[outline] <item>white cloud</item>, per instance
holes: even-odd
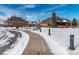
[[[59,8],[66,6],[66,4],[60,4],[62,5],[58,5],[49,9],[44,10],[44,12],[51,10],[53,10]]]
[[[27,20],[32,20],[33,18],[33,16],[31,14],[30,16],[26,16]]]
[[[41,14],[39,15],[47,14],[51,14],[55,8],[56,9],[59,8],[66,6],[66,4],[62,4],[58,5],[54,7],[44,10],[38,14]],[[63,11],[56,11],[56,13],[63,13],[67,11],[65,10],[61,10]],[[51,12],[47,12],[50,11],[51,9],[52,11]]]
[[[9,17],[13,15],[20,16],[23,14],[22,11],[21,11],[17,9],[12,9],[8,7],[1,5],[0,4],[0,9],[1,7],[0,12],[1,12],[5,14],[4,16],[7,17]]]
[[[58,14],[68,12],[66,10],[62,10],[60,11],[54,11]],[[47,14],[52,14],[52,12],[47,12]]]
[[[34,21],[38,21],[38,16],[36,15],[27,15],[25,16],[27,20],[27,21],[31,22]]]
[[[0,16],[0,24],[3,24],[5,20],[6,20],[8,19],[4,16]]]
[[[30,5],[24,5],[25,8],[33,8],[37,7],[33,4],[28,4]]]
[[[33,4],[25,4],[27,5],[22,5],[24,6],[17,8],[20,9],[31,8],[35,8],[37,6]]]
[[[0,9],[1,7],[0,12],[4,13],[4,15],[0,15],[0,24],[4,22],[4,21],[8,19],[8,17],[10,17],[14,15],[18,16],[22,16],[23,15],[22,11],[16,9],[12,9],[8,7],[1,5],[0,4]]]
[[[64,13],[68,11],[65,10],[61,10],[63,11],[58,11],[55,13]]]

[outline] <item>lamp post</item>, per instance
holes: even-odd
[[[70,50],[74,50],[75,49],[74,46],[74,35],[70,35],[70,44],[69,48]]]
[[[41,33],[42,31],[40,23],[40,20],[38,20],[38,27],[40,31]]]
[[[40,32],[42,32],[42,30],[40,24],[39,25]]]
[[[33,32],[34,30],[34,23],[33,25]]]
[[[31,22],[31,24],[34,32],[34,21]]]

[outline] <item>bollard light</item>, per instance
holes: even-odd
[[[41,26],[40,28],[40,32],[42,32]]]
[[[74,46],[74,35],[70,35],[70,44],[69,48],[70,50],[74,50],[75,49]]]
[[[48,35],[52,35],[50,33],[50,27],[48,30]]]
[[[48,27],[49,25],[48,34],[49,35],[51,35],[51,31],[50,28],[51,24],[49,22]]]

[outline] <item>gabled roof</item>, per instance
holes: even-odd
[[[63,18],[59,18],[61,19],[56,22],[72,22],[70,20]]]
[[[58,19],[57,22],[72,22],[69,20],[64,18],[56,17]],[[46,19],[39,23],[46,23],[51,22],[49,21],[53,18],[50,17]]]
[[[40,22],[41,23],[48,23],[49,21],[50,19],[51,21],[51,17],[48,18]]]
[[[6,21],[22,21],[28,23],[28,22],[21,18],[21,17],[12,16]]]

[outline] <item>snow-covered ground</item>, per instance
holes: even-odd
[[[51,35],[48,35],[48,28],[42,28],[42,32],[41,32],[38,30],[33,31],[31,30],[33,32],[40,34],[42,37],[43,35],[43,37],[47,43],[49,47],[50,48],[52,53],[59,55],[67,54],[65,55],[69,54],[74,55],[79,55],[79,28],[51,28]],[[70,40],[70,34],[74,34],[75,38],[74,36],[74,40],[75,42],[74,41],[75,46],[75,50],[71,51],[73,50],[69,50]]]
[[[9,44],[8,40],[11,40],[8,38],[13,37],[15,37],[13,36],[15,35],[7,31],[4,31],[3,37],[0,39],[0,47],[2,47]]]
[[[16,42],[14,43],[16,44],[13,44],[11,49],[6,50],[3,54],[8,55],[21,55],[27,45],[29,40],[29,36],[25,33],[22,31],[17,31],[19,32],[23,35],[22,36],[21,38],[18,37]]]
[[[17,31],[14,27],[12,28],[8,28],[10,27],[6,28],[2,27],[0,29],[0,47],[2,47],[8,44],[9,42],[7,41],[11,39],[8,38],[13,37],[14,37],[14,33],[13,35],[10,31],[9,33],[9,30],[12,31],[20,32],[22,36],[23,37],[18,37],[16,42],[13,44],[12,44],[10,49],[6,49],[6,51],[2,54],[5,55],[21,55],[28,43],[29,39],[29,35],[24,32],[23,31],[21,28],[18,30]]]
[[[68,54],[75,55],[79,55],[79,28],[51,28],[51,35],[48,35],[48,28],[42,28],[42,32],[41,32],[38,30],[33,31],[31,28],[31,30],[29,29],[25,29],[25,28],[22,30],[23,29],[18,30],[18,33],[19,31],[22,35],[22,37],[18,37],[16,42],[12,45],[12,48],[6,50],[3,54],[10,55],[21,55],[24,49],[27,45],[29,40],[29,38],[28,33],[27,35],[24,31],[23,33],[23,30],[30,30],[30,31],[40,34],[45,40],[51,50],[51,52],[55,54],[56,55],[70,55]],[[1,28],[0,31],[0,37],[4,37],[3,36],[5,37],[2,39],[0,39],[0,47],[1,47],[8,44],[7,40],[10,40],[7,38],[15,36],[11,33],[6,30],[13,30],[16,28],[7,28],[9,29],[5,28]],[[75,50],[69,50],[70,40],[70,35],[73,34],[74,34],[74,45],[75,43],[74,47],[75,45]]]
[[[9,44],[8,40],[11,40],[8,38],[13,37],[14,37],[14,34],[10,33],[9,31],[5,30],[6,29],[2,27],[1,29],[0,27],[0,47],[2,47]]]

